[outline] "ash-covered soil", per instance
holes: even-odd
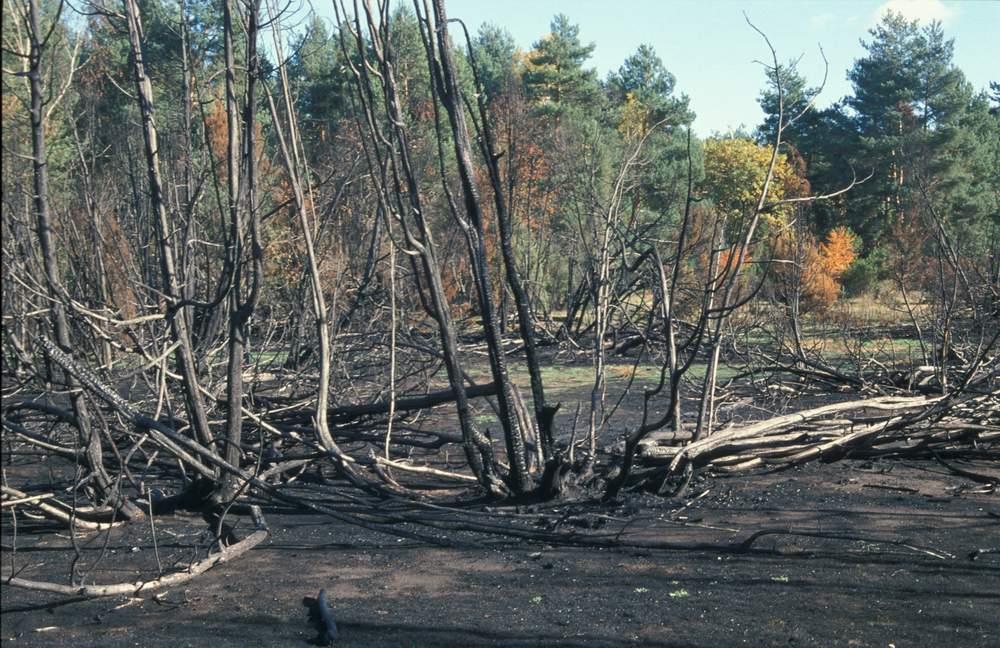
[[[339,628],[338,646],[899,646],[1000,646],[1000,554],[974,551],[1000,546],[1000,500],[933,463],[845,461],[768,475],[710,479],[694,484],[685,499],[652,504],[645,500],[607,509],[605,532],[628,524],[624,537],[648,541],[714,544],[718,549],[685,550],[573,548],[469,536],[465,547],[445,548],[367,531],[317,515],[265,510],[272,537],[250,553],[212,569],[185,585],[133,598],[84,600],[2,586],[2,640],[10,646],[308,646],[318,638],[307,604],[325,587]],[[159,560],[164,566],[196,559],[205,523],[195,516],[158,517],[155,552],[146,522],[94,542],[84,550],[84,569],[93,566],[93,552],[104,552],[88,582],[126,581]],[[66,530],[21,517],[16,534],[4,515],[3,574],[23,567],[22,577],[67,582],[72,552]],[[764,529],[780,532],[760,537],[746,553],[731,551],[735,544]]]

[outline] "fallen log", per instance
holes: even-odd
[[[829,461],[848,456],[925,456],[939,459],[947,453],[966,453],[974,449],[981,456],[988,456],[992,445],[1000,436],[994,423],[995,395],[989,394],[960,401],[953,397],[913,398],[886,397],[833,404],[777,417],[738,428],[726,430],[706,439],[683,446],[642,445],[639,449],[640,461],[653,466],[667,464],[666,475],[679,474],[681,468],[706,468],[719,473],[734,473],[794,466],[816,460]],[[969,472],[966,477],[995,488],[1000,482],[996,476]],[[961,474],[963,469],[952,471]]]
[[[829,414],[851,410],[868,409],[890,412],[896,412],[934,404],[945,397],[929,398],[921,397],[887,397],[831,404],[812,409],[780,416],[743,427],[721,432],[683,447],[674,457],[670,465],[670,471],[675,471],[683,460],[706,453],[727,443],[738,440],[762,436],[772,432],[785,431],[795,425],[813,421]]]
[[[388,413],[390,409],[390,402],[377,402],[367,404],[332,407],[327,410],[331,421],[338,424],[342,424],[366,416],[371,416]],[[396,399],[394,406],[395,412],[412,411],[426,409],[456,400],[455,393],[451,388],[427,393],[420,396]],[[472,398],[497,395],[496,383],[491,383],[467,387],[465,391],[468,398]]]
[[[390,460],[380,456],[375,456],[374,461],[378,464],[387,467],[392,468],[411,473],[436,476],[456,481],[476,483],[477,479],[474,476],[437,469],[427,466],[418,466],[399,461]]]

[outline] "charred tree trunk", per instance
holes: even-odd
[[[518,319],[519,333],[524,344],[525,356],[530,378],[535,417],[541,443],[544,459],[551,457],[554,449],[553,424],[557,407],[550,407],[546,402],[535,335],[532,303],[517,265],[513,247],[513,225],[510,207],[514,180],[512,170],[508,169],[508,188],[506,197],[499,162],[501,155],[497,153],[491,118],[484,99],[485,93],[481,90],[477,95],[477,103],[482,129],[480,136],[482,156],[489,174],[498,224],[503,267],[507,281],[513,295]],[[473,52],[470,46],[469,58],[472,63],[473,73],[479,87],[478,73]],[[502,316],[505,321],[505,309],[501,308]],[[502,296],[506,297],[506,291],[501,291]]]
[[[229,142],[227,157],[228,191],[230,224],[230,250],[233,278],[229,293],[230,306],[227,381],[227,424],[224,457],[229,464],[239,467],[242,436],[243,358],[247,345],[247,326],[257,304],[263,279],[263,249],[260,237],[260,226],[256,203],[255,116],[256,112],[256,86],[259,69],[257,42],[259,0],[247,1],[243,23],[246,29],[246,84],[242,123],[243,127],[242,148],[239,132],[240,120],[235,84],[236,65],[233,49],[233,19],[232,0],[224,2],[224,43],[226,71],[226,106]],[[232,472],[225,474],[215,495],[217,503],[222,504],[235,498],[241,485],[239,478]],[[243,217],[244,211],[250,216],[250,245],[251,263],[248,293],[244,296],[245,247],[244,243],[246,223]],[[241,171],[245,171],[245,189],[241,189]]]
[[[475,426],[464,387],[462,370],[448,302],[441,279],[441,269],[430,228],[425,216],[417,177],[409,156],[410,144],[401,108],[394,69],[395,63],[388,31],[388,7],[382,6],[376,11],[367,0],[364,5],[367,29],[372,36],[370,43],[364,39],[360,16],[356,13],[350,33],[356,55],[362,60],[359,65],[351,65],[363,114],[363,123],[359,124],[371,174],[377,185],[381,207],[390,218],[401,226],[405,248],[400,241],[393,241],[409,258],[415,270],[417,289],[425,309],[436,323],[440,337],[442,355],[450,387],[456,396],[456,406],[467,461],[482,486],[493,494],[502,495],[507,490],[499,478],[490,440]],[[341,46],[347,60],[353,59],[346,45],[346,34],[342,31]],[[334,4],[339,21],[346,13],[339,4]],[[375,88],[381,88],[381,96],[377,98]],[[388,130],[384,132],[382,110]],[[378,82],[371,79],[373,74],[378,76]]]
[[[48,39],[43,37],[38,0],[29,0],[27,16],[29,43],[27,78],[29,83],[34,203],[36,228],[51,308],[51,321],[56,343],[67,354],[71,355],[73,350],[64,301],[64,294],[52,231],[53,224],[49,201],[47,155],[44,130],[45,124],[41,60]],[[70,398],[77,428],[85,450],[84,457],[93,476],[98,498],[117,500],[113,483],[103,465],[101,438],[93,428],[86,401],[75,378],[67,372],[66,380],[71,388]],[[141,516],[141,512],[133,506],[122,503],[122,512],[128,516]]]
[[[143,34],[139,10],[136,0],[124,0],[138,101],[141,116],[151,203],[156,223],[161,273],[165,296],[168,300],[167,313],[173,339],[178,345],[175,356],[181,375],[189,419],[199,441],[208,449],[213,445],[213,437],[208,421],[206,409],[200,390],[190,333],[186,319],[180,311],[184,308],[176,267],[176,256],[172,242],[173,226],[164,201],[163,186],[160,170],[158,137],[155,123],[152,85],[146,73],[142,48]]]
[[[511,486],[516,493],[529,491],[533,484],[528,474],[525,433],[516,410],[519,400],[514,393],[516,387],[511,380],[508,372],[496,310],[493,299],[484,240],[485,236],[480,198],[475,183],[469,134],[458,86],[457,75],[447,28],[447,19],[442,0],[434,0],[433,33],[430,29],[432,22],[428,16],[428,53],[432,77],[437,86],[438,95],[448,115],[464,200],[465,218],[455,213],[466,236],[471,264],[477,290],[493,380],[498,386],[497,402],[511,469]]]

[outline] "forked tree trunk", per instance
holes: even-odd
[[[164,292],[168,301],[167,308],[173,342],[178,344],[175,356],[181,375],[187,410],[191,425],[199,441],[207,448],[212,448],[213,439],[203,398],[200,390],[190,333],[186,320],[177,306],[183,298],[176,269],[176,256],[172,242],[173,225],[166,208],[159,162],[159,147],[154,115],[154,106],[151,81],[146,74],[142,46],[143,36],[140,13],[136,0],[124,0],[137,94],[137,99],[141,115],[150,197],[156,223],[159,257]]]
[[[460,93],[447,26],[447,19],[442,0],[433,0],[434,19],[427,22],[437,34],[428,33],[429,44],[428,54],[433,80],[437,82],[439,97],[448,114],[456,160],[463,194],[466,220],[456,213],[467,239],[470,259],[476,286],[493,378],[498,387],[497,403],[511,469],[511,486],[515,492],[522,493],[530,490],[533,484],[528,472],[525,435],[517,409],[520,402],[514,393],[516,387],[510,378],[503,349],[501,333],[493,298],[484,241],[483,215],[478,191],[475,185],[470,140]],[[435,44],[438,61],[433,60]]]
[[[377,11],[365,0],[364,7],[368,31],[372,36],[370,43],[363,40],[360,16],[356,11],[351,31],[356,55],[362,61],[360,65],[351,64],[364,119],[360,126],[370,170],[379,190],[379,199],[386,214],[401,225],[406,248],[400,247],[413,264],[417,290],[424,308],[437,324],[443,360],[451,390],[454,394],[467,462],[482,486],[494,495],[503,495],[506,489],[499,477],[490,440],[475,425],[464,386],[464,378],[449,306],[441,280],[441,271],[429,225],[425,218],[419,185],[409,156],[410,144],[402,113],[394,70],[395,63],[388,33],[387,7],[381,5]],[[342,29],[341,47],[347,61],[352,60]],[[338,20],[346,13],[339,4],[335,4]],[[383,133],[382,110],[389,130]],[[379,76],[379,82],[372,81],[372,73]],[[381,97],[376,96],[376,88],[381,89]]]
[[[308,172],[301,170],[304,166],[300,136],[286,68],[282,65],[278,67],[282,101],[287,123],[283,124],[276,105],[269,91],[267,96],[282,159],[292,189],[294,206],[298,215],[306,251],[305,267],[309,280],[313,316],[319,344],[319,376],[315,414],[316,433],[321,446],[334,457],[346,476],[357,483],[362,483],[363,479],[348,456],[340,448],[331,434],[328,420],[332,346],[329,315],[325,299],[314,238],[315,229],[309,217],[309,211],[315,212],[311,202],[307,205],[306,195],[309,181]],[[275,50],[283,61],[283,48],[280,35],[276,30],[273,34]],[[269,18],[275,20],[272,6],[268,4]]]
[[[544,461],[551,457],[554,451],[553,424],[557,407],[547,406],[535,336],[533,307],[519,270],[513,248],[513,228],[511,212],[512,196],[514,185],[514,169],[508,165],[508,179],[506,196],[499,164],[500,156],[497,152],[490,114],[485,102],[485,93],[481,88],[477,94],[477,104],[482,126],[481,138],[481,152],[489,175],[497,217],[503,269],[514,299],[520,336],[524,345],[525,358],[530,378],[536,425],[538,429]],[[478,83],[478,71],[475,65],[474,55],[470,46],[469,57],[473,64],[473,73]],[[501,291],[502,296],[506,296],[506,291]],[[509,157],[513,157],[512,150]]]
[[[243,358],[247,345],[247,326],[257,303],[263,278],[263,250],[260,238],[260,225],[256,207],[255,119],[256,111],[256,86],[259,69],[257,42],[259,0],[248,1],[243,23],[246,28],[246,84],[243,114],[243,144],[241,148],[239,108],[236,96],[235,79],[236,66],[233,48],[233,23],[232,0],[224,2],[224,43],[226,71],[226,104],[228,135],[227,167],[230,226],[230,250],[233,278],[229,294],[229,331],[227,382],[227,426],[224,459],[233,466],[240,466],[242,436]],[[234,473],[225,473],[215,496],[217,503],[222,504],[235,498],[242,484]],[[244,243],[246,224],[244,212],[250,216],[251,246],[251,263],[248,294],[244,297],[245,247]],[[245,189],[241,188],[241,170],[245,170]]]

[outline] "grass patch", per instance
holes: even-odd
[[[490,412],[478,414],[473,417],[474,423],[478,426],[486,426],[496,424],[500,424],[495,414],[491,411]]]
[[[261,351],[248,353],[251,364],[271,365],[274,364],[283,364],[287,361],[288,355],[288,351]]]
[[[541,373],[546,393],[556,399],[565,399],[581,392],[590,390],[594,382],[594,370],[592,366],[580,364],[563,366],[553,365],[541,367]],[[640,394],[643,387],[652,387],[658,384],[661,368],[660,364],[644,363],[635,367],[635,377],[631,388]],[[613,364],[606,367],[606,381],[610,393],[624,388],[633,370],[633,364]],[[515,382],[525,390],[530,384],[530,378],[526,366],[518,364],[509,366],[510,375]],[[688,385],[692,381],[699,382],[704,380],[707,363],[698,363],[692,365],[683,379]],[[720,383],[733,378],[743,372],[742,368],[729,366],[723,363],[718,366],[717,379]],[[478,382],[487,382],[492,379],[488,368],[478,367],[468,372]]]
[[[852,360],[857,355],[864,357],[874,357],[880,360],[895,363],[915,361],[922,361],[921,341],[910,338],[878,338],[861,340],[821,335],[807,338],[803,343],[805,350],[823,355],[827,360],[834,361]]]

